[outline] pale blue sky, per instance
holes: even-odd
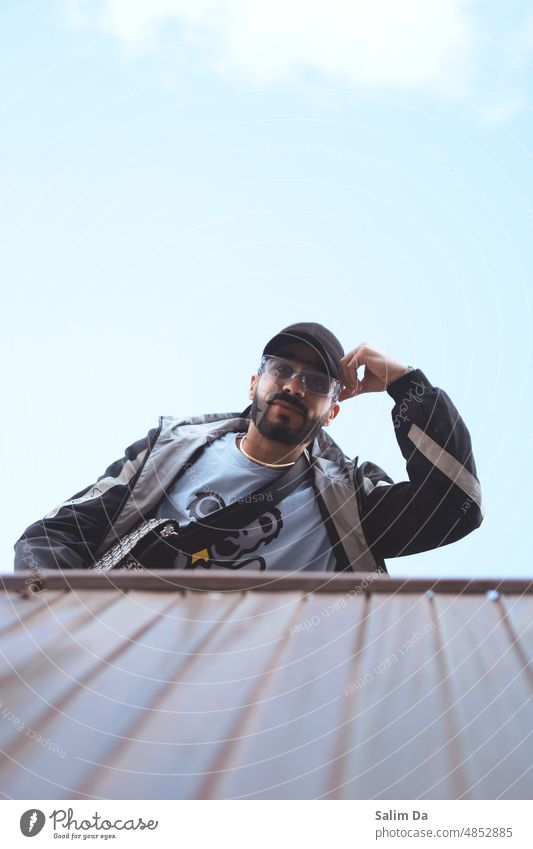
[[[4,404],[1,565],[11,569],[13,542],[27,525],[93,480],[162,414],[184,415],[246,407],[248,382],[267,337],[294,320],[320,320],[337,334],[347,350],[365,340],[398,361],[418,366],[451,396],[470,429],[484,498],[485,524],[465,540],[435,552],[387,561],[391,575],[531,575],[531,286],[533,228],[531,82],[533,19],[526,3],[488,4],[471,0],[329,3],[161,0],[11,3],[1,6],[1,252],[4,301],[1,363]],[[390,416],[393,401],[384,393],[346,401],[330,432],[348,454],[380,463],[396,481],[406,477]]]

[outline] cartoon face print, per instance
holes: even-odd
[[[226,537],[208,549],[198,552],[192,556],[181,554],[176,558],[175,568],[210,568],[215,566],[233,569],[248,568],[257,568],[262,572],[266,567],[266,562],[262,556],[246,557],[261,547],[269,544],[278,537],[283,525],[282,513],[276,507],[266,508],[264,513],[249,526],[241,530],[229,531]],[[224,499],[218,493],[211,491],[197,492],[187,507],[192,520],[197,521],[224,507]]]
[[[211,547],[210,554],[215,564],[229,568],[242,568],[243,564],[235,565],[235,561],[240,561],[242,557],[256,551],[261,546],[266,546],[278,537],[283,525],[283,520],[279,509],[274,507],[267,510],[247,528],[230,532],[225,538]]]

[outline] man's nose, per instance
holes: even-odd
[[[300,375],[294,375],[293,377],[284,381],[283,386],[283,391],[286,391],[294,395],[299,395],[303,397],[305,394],[305,389],[302,381]]]

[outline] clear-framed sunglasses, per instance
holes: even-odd
[[[284,382],[299,377],[305,390],[316,395],[337,399],[341,387],[339,381],[322,372],[297,369],[292,362],[273,355],[264,355],[261,361],[258,373],[267,375],[277,382]]]

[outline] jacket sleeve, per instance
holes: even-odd
[[[409,481],[394,483],[373,464],[363,464],[364,488],[362,495],[362,527],[369,546],[375,555],[382,558],[414,554],[448,544],[464,537],[480,525],[483,517],[480,487],[476,472],[469,432],[448,395],[442,390],[431,385],[423,372],[417,369],[404,375],[389,385],[388,392],[396,403],[392,411],[392,419],[399,445],[405,459]]]
[[[129,495],[159,434],[161,425],[149,432],[147,436],[131,445],[126,450],[123,458],[112,463],[96,481],[50,512],[42,519],[29,526],[15,544],[15,569],[73,569],[89,568],[93,565],[98,549]]]

